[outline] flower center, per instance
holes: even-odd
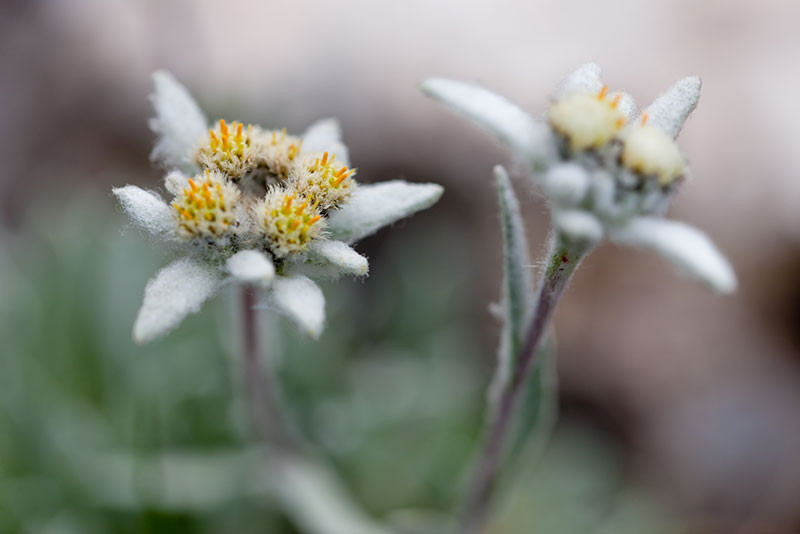
[[[549,123],[554,130],[564,136],[568,142],[570,150],[574,152],[600,147],[610,142],[626,122],[626,118],[618,108],[618,104],[622,95],[618,92],[612,99],[608,98],[606,85],[599,94],[588,92],[573,92],[558,100],[550,109],[548,116]]]
[[[302,141],[299,137],[287,135],[285,128],[279,131],[265,132],[261,137],[262,150],[260,156],[262,161],[259,163],[264,165],[268,170],[272,174],[283,180],[287,179],[292,165],[300,152],[302,145]]]
[[[209,136],[207,141],[199,147],[196,156],[197,162],[205,169],[217,170],[227,175],[234,180],[239,179],[254,168],[257,164],[253,142],[253,127],[249,124],[246,129],[241,122],[235,121],[229,125],[221,118],[217,127],[209,130]]]
[[[321,156],[317,154],[306,156],[297,169],[292,183],[296,189],[310,200],[319,204],[320,209],[325,210],[341,205],[348,200],[356,185],[353,177],[357,169],[351,169],[344,165],[338,165],[334,163],[335,155],[329,156],[329,152],[324,152]]]
[[[258,211],[262,214],[259,222],[269,242],[268,246],[275,255],[280,258],[292,253],[296,253],[306,249],[311,240],[321,236],[325,226],[325,222],[318,208],[318,202],[310,204],[308,199],[294,191],[290,193],[282,188],[273,188],[267,194]]]
[[[188,180],[189,186],[178,195],[172,203],[177,215],[179,231],[185,238],[204,237],[220,237],[230,232],[233,228],[235,221],[233,210],[240,197],[239,191],[234,187],[224,182],[223,178],[206,170],[204,177],[196,177]]]
[[[671,184],[684,175],[685,171],[685,163],[676,143],[671,137],[659,128],[646,124],[647,117],[644,113],[642,123],[634,127],[624,136],[621,157],[622,164],[634,172],[643,176],[655,176],[659,183],[664,186]]]

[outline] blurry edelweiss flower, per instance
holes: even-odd
[[[671,198],[688,174],[688,169],[675,140],[687,118],[698,102],[701,84],[698,77],[687,77],[677,82],[640,113],[636,114],[633,98],[623,92],[609,94],[600,77],[600,67],[593,62],[580,67],[563,81],[544,120],[537,120],[508,100],[480,86],[442,78],[431,78],[424,81],[421,88],[428,95],[472,119],[494,133],[530,168],[535,183],[542,188],[549,200],[554,228],[563,239],[592,246],[604,239],[657,251],[686,272],[721,292],[732,292],[736,286],[736,277],[729,264],[704,233],[688,225],[662,218]]]
[[[228,283],[237,282],[263,287],[266,291],[265,304],[289,317],[310,336],[317,337],[324,326],[324,298],[320,289],[308,276],[338,277],[342,274],[366,276],[369,264],[349,244],[435,203],[444,191],[438,184],[413,184],[398,180],[371,185],[356,185],[338,124],[333,118],[316,122],[299,137],[287,135],[286,130],[266,131],[257,126],[222,120],[212,129],[192,97],[168,72],[160,71],[153,74],[155,90],[151,98],[157,115],[150,123],[158,137],[152,157],[169,168],[164,187],[174,197],[169,205],[156,193],[129,184],[112,190],[134,223],[180,250],[181,257],[159,271],[146,286],[144,300],[134,326],[134,339],[142,344],[167,333]]]

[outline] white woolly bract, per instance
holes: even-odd
[[[215,294],[222,284],[222,275],[219,269],[191,258],[186,257],[177,260],[162,269],[149,281],[145,290],[144,300],[134,325],[133,336],[136,342],[142,344],[164,335],[178,325],[188,314],[198,312],[204,302]]]
[[[638,217],[630,220],[621,227],[610,229],[610,237],[614,241],[655,251],[670,260],[686,273],[702,281],[719,292],[728,293],[735,291],[737,283],[735,274],[729,263],[704,233],[693,227],[683,223],[648,217]]]
[[[144,190],[136,186],[126,185],[126,186],[112,189],[112,193],[116,196],[122,207],[134,223],[152,234],[162,238],[169,239],[176,237],[175,219],[171,208],[156,193]]]
[[[302,134],[303,144],[303,152],[328,152],[336,155],[337,160],[340,160],[344,164],[349,166],[349,152],[346,146],[342,141],[341,129],[338,120],[331,118],[320,120],[310,125],[306,131]]]
[[[586,170],[581,166],[575,163],[566,163],[553,166],[544,175],[542,181],[542,185],[550,199],[560,205],[574,206],[583,201],[587,194],[590,186],[590,177]]]
[[[177,195],[181,193],[183,189],[189,186],[188,176],[179,170],[172,170],[165,176],[164,181],[166,190],[173,195]]]
[[[533,287],[530,274],[531,264],[523,222],[518,201],[507,173],[502,166],[496,166],[494,170],[500,215],[501,233],[503,244],[503,275],[499,313],[502,323],[502,330],[498,353],[497,368],[489,392],[490,399],[494,404],[498,401],[500,394],[505,388],[510,378],[515,359],[522,347],[533,300]]]
[[[552,216],[554,228],[562,235],[572,241],[576,241],[591,244],[597,244],[604,236],[604,228],[602,223],[590,212],[582,210],[574,210],[560,209],[553,212]]]
[[[244,250],[238,252],[229,258],[226,263],[226,270],[230,273],[232,277],[241,282],[256,284],[266,287],[271,283],[275,275],[275,271],[273,263],[264,253],[254,250]]]
[[[602,88],[603,84],[601,80],[601,68],[596,62],[590,62],[582,65],[572,72],[562,81],[557,92],[559,98],[576,91],[598,93]]]
[[[161,70],[153,73],[154,92],[149,96],[157,114],[150,122],[150,126],[158,137],[150,158],[172,168],[177,167],[191,174],[196,168],[192,160],[194,147],[206,132],[207,120],[191,95],[170,73]]]
[[[429,96],[445,104],[481,125],[496,135],[517,154],[533,165],[537,166],[542,165],[551,157],[553,148],[551,133],[545,124],[535,120],[525,111],[507,99],[481,86],[443,78],[429,78],[421,84],[422,91]]]
[[[648,123],[659,127],[671,137],[676,138],[680,132],[687,118],[695,108],[700,97],[701,81],[699,77],[693,76],[681,79],[659,96],[645,111],[648,115]]]
[[[347,204],[329,215],[328,222],[328,230],[331,238],[351,242],[358,240],[371,234],[383,227],[431,206],[440,198],[443,192],[443,187],[434,183],[416,184],[395,180],[376,184],[360,185]]]
[[[358,253],[344,242],[332,240],[317,240],[310,244],[308,251],[308,259],[313,263],[323,266],[330,265],[335,267],[338,272],[355,276],[366,276],[368,273],[368,262],[366,258]]]
[[[556,98],[561,98],[572,92],[588,92],[597,94],[603,87],[601,66],[594,62],[590,62],[579,67],[565,78],[560,85],[556,93]],[[619,93],[620,97],[617,108],[626,118],[631,118],[635,111],[636,106],[635,101],[631,95],[625,92],[619,91],[612,93],[612,97]]]
[[[269,304],[294,322],[302,332],[315,339],[320,335],[324,327],[325,313],[324,307],[325,303],[324,296],[320,288],[311,280],[305,276],[299,275],[280,276],[275,279],[269,298]]]

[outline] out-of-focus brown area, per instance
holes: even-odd
[[[736,266],[741,288],[733,297],[716,296],[676,273],[658,257],[607,245],[584,262],[557,315],[562,402],[566,408],[589,412],[608,424],[627,447],[628,467],[687,518],[692,532],[786,533],[800,530],[800,256],[800,34],[800,3],[787,0],[552,2],[407,1],[390,3],[349,0],[334,2],[156,2],[65,1],[48,3],[12,2],[0,6],[0,137],[2,222],[16,230],[33,200],[134,182],[156,188],[161,175],[147,162],[153,134],[147,129],[149,72],[166,67],[189,88],[212,117],[220,116],[301,130],[316,118],[338,116],[363,182],[396,178],[443,183],[447,191],[429,224],[446,220],[472,244],[476,289],[468,314],[490,318],[485,306],[497,296],[500,250],[490,168],[509,157],[487,134],[420,95],[415,86],[426,75],[441,75],[479,81],[540,114],[560,77],[585,61],[598,60],[610,87],[625,88],[644,105],[680,76],[700,74],[704,95],[679,140],[694,172],[668,214],[705,229]],[[540,250],[547,231],[546,207],[522,180],[515,181],[528,217],[532,250]],[[493,346],[496,328],[486,326],[486,347]]]

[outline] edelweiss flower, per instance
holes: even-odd
[[[210,130],[206,119],[186,89],[165,72],[154,73],[155,92],[151,97],[157,114],[150,124],[159,136],[152,157],[171,169],[165,179],[165,188],[175,198],[168,204],[156,193],[131,185],[113,189],[124,210],[138,226],[171,244],[182,256],[158,272],[145,289],[144,300],[134,326],[134,339],[142,344],[168,332],[227,284],[237,282],[260,286],[266,290],[266,305],[288,316],[305,332],[315,338],[321,333],[324,322],[324,297],[319,287],[307,276],[337,277],[343,274],[365,276],[369,270],[367,260],[348,245],[390,224],[434,204],[444,191],[438,184],[413,184],[398,180],[372,185],[356,185],[337,121],[329,119],[316,122],[300,137],[287,135],[286,131],[266,131],[256,126],[222,120]]]
[[[610,95],[600,79],[600,66],[590,62],[576,70],[563,82],[544,120],[537,120],[508,100],[479,86],[441,78],[430,78],[421,84],[423,92],[474,120],[495,134],[530,168],[534,180],[545,192],[549,200],[554,227],[563,238],[591,247],[604,239],[657,251],[675,263],[681,269],[722,292],[732,292],[736,286],[736,277],[729,264],[704,233],[686,224],[662,219],[671,198],[688,174],[688,168],[674,140],[698,101],[701,83],[698,77],[687,77],[673,85],[640,114],[636,114],[633,99],[621,91]]]

